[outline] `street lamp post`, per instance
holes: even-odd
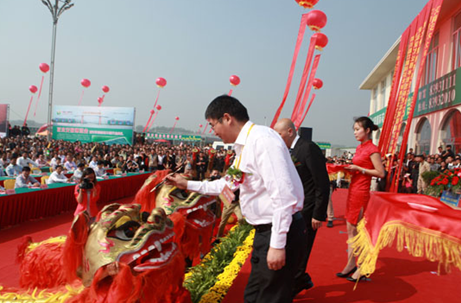
[[[52,119],[52,105],[53,93],[54,71],[55,54],[56,44],[56,38],[57,26],[58,20],[62,13],[67,10],[71,8],[74,4],[70,2],[73,0],[55,0],[55,4],[53,5],[50,0],[40,0],[50,11],[52,15],[53,22],[52,41],[51,53],[50,70],[50,77],[49,94],[48,105],[47,128],[48,131],[47,138],[49,142],[51,139],[51,133],[52,129],[51,125]],[[61,6],[58,5],[61,3]]]

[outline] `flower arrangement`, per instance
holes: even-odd
[[[454,193],[458,192],[461,188],[461,168],[457,168],[453,170],[447,170],[444,172],[442,172],[436,176],[430,181],[429,185],[426,190],[425,194],[437,197],[441,196],[442,192],[446,190],[452,191]]]
[[[194,267],[185,275],[184,286],[191,293],[192,302],[197,303],[204,303],[209,302],[218,303],[223,299],[246,259],[252,248],[253,238],[250,233],[253,229],[252,225],[242,224],[233,227],[225,238],[222,239],[221,243],[217,245],[202,259],[201,263]]]

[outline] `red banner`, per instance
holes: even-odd
[[[425,61],[428,49],[443,0],[430,0],[402,35],[394,74],[389,102],[383,126],[379,147],[382,155],[390,153],[392,156],[389,166],[393,163],[393,159],[397,150],[397,146],[407,105],[407,101],[415,73],[418,57],[421,63],[418,70],[415,89],[413,90],[417,92]],[[402,159],[405,153],[407,140],[415,105],[416,103],[417,93],[410,106],[410,113],[405,130],[400,151]],[[398,170],[390,184],[391,186],[390,190],[396,192],[398,188],[397,184],[401,170]],[[422,56],[420,58],[421,47],[425,40]],[[433,27],[428,29],[428,23],[433,23]],[[402,64],[405,57],[405,65]]]

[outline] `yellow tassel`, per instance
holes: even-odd
[[[353,250],[353,254],[357,257],[357,262],[360,268],[361,274],[368,277],[376,270],[376,262],[380,251],[386,246],[391,247],[394,241],[397,240],[396,247],[400,253],[406,247],[410,255],[417,257],[424,257],[433,262],[438,261],[439,263],[438,270],[440,274],[440,268],[443,264],[446,272],[450,272],[450,267],[454,266],[461,270],[461,245],[458,239],[452,237],[447,235],[443,235],[439,232],[424,228],[400,221],[394,221],[388,222],[382,226],[375,247],[372,243],[366,227],[366,220],[362,219],[357,226],[358,234],[348,242]]]

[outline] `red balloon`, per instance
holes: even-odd
[[[29,88],[30,92],[34,94],[37,92],[37,87],[35,85],[31,85]]]
[[[81,85],[87,88],[91,85],[91,84],[90,80],[86,79],[82,79],[81,81]]]
[[[176,119],[178,122],[179,118],[180,117],[175,117],[175,121]]]
[[[318,10],[313,10],[307,14],[306,22],[309,28],[314,31],[320,31],[327,23],[327,16],[322,11]]]
[[[319,89],[323,87],[323,81],[321,79],[315,78],[313,81],[313,85],[314,89]]]
[[[152,115],[156,112],[153,110],[154,109],[150,110],[150,114]]]
[[[199,127],[202,128],[204,126],[201,124],[199,124]]]
[[[161,110],[162,109],[161,105],[158,105],[156,106],[157,110]]]
[[[316,43],[315,49],[322,51],[324,47],[328,44],[328,39],[326,35],[322,33],[316,33],[312,36],[317,38]]]
[[[240,79],[237,75],[233,75],[231,76],[230,76],[229,80],[231,85],[235,86],[239,85],[240,81]]]
[[[41,63],[39,66],[40,70],[44,73],[47,73],[49,70],[49,65],[45,63]]]
[[[298,4],[304,8],[311,8],[320,1],[318,0],[295,0]]]
[[[108,93],[110,89],[109,88],[109,87],[104,85],[103,87],[102,85],[102,90],[104,93]]]
[[[157,86],[163,88],[165,85],[166,87],[167,82],[164,78],[160,77],[156,79],[156,82]]]

